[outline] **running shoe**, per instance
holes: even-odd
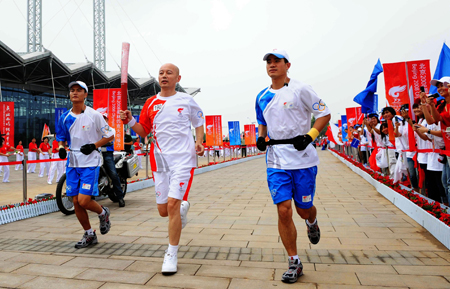
[[[163,275],[171,275],[177,273],[177,254],[169,254],[166,249],[166,251],[161,271]]]
[[[303,266],[300,260],[299,259],[295,259],[291,257],[289,260],[289,268],[282,276],[282,282],[287,283],[293,283],[297,282],[298,278],[299,277],[303,275]]]
[[[310,241],[312,244],[316,244],[319,242],[320,238],[320,231],[317,220],[316,220],[315,224],[310,226],[305,222],[307,226],[307,231],[308,237]]]
[[[180,208],[180,213],[181,217],[182,227],[183,229],[186,225],[187,223],[187,214],[190,207],[190,203],[187,201],[182,201]]]
[[[80,248],[84,248],[94,244],[97,244],[98,242],[97,237],[94,230],[94,234],[93,235],[89,235],[86,231],[84,234],[81,240],[75,244],[75,248],[79,249]]]
[[[110,212],[108,208],[103,206],[101,207],[105,210],[105,214],[104,215],[100,215],[98,216],[100,221],[100,231],[102,235],[107,234],[109,231],[111,226],[110,217]]]

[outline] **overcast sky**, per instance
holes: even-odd
[[[121,42],[131,42],[129,73],[135,78],[148,77],[148,73],[155,76],[162,63],[172,62],[180,67],[182,78],[180,84],[186,87],[200,87],[202,92],[194,97],[207,115],[219,114],[223,116],[223,126],[228,121],[240,121],[241,125],[256,121],[254,106],[257,93],[270,84],[262,58],[265,53],[275,48],[283,48],[288,51],[291,61],[290,77],[311,85],[331,109],[333,122],[349,107],[358,106],[353,101],[354,96],[365,88],[377,59],[384,63],[426,59],[430,59],[432,77],[442,45],[450,35],[450,24],[448,14],[450,10],[450,0],[403,0],[352,1],[250,0],[106,0],[106,22],[107,70],[119,70],[116,63],[120,63]],[[93,0],[43,0],[43,44],[65,63],[93,61]],[[26,51],[26,34],[27,0],[0,0],[0,28],[0,40],[16,51]],[[380,73],[378,85],[379,107],[385,106],[384,75]]]

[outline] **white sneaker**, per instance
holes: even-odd
[[[177,271],[177,254],[170,254],[166,251],[161,271],[163,275],[171,275],[176,273]]]
[[[182,227],[183,229],[186,225],[187,223],[187,214],[190,207],[190,203],[187,201],[182,201],[180,208],[180,213],[181,217]]]
[[[4,183],[9,183],[11,181],[7,180],[5,181],[2,182]]]
[[[52,185],[52,182],[50,181],[46,182],[50,185]]]

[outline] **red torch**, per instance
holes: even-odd
[[[122,109],[123,111],[127,110],[128,90],[128,68],[129,54],[130,44],[126,42],[123,42],[122,45],[121,67],[121,87]],[[124,120],[122,120],[124,124],[128,124],[128,119]]]

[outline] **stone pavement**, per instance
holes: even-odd
[[[0,206],[17,203],[23,201],[23,170],[15,171],[15,166],[10,166],[10,172],[9,183],[2,183],[3,177],[0,177]],[[38,177],[40,166],[40,164],[37,164],[35,173],[27,174],[27,181],[28,191],[27,198],[35,198],[36,195],[44,193],[49,193],[55,195],[57,185],[56,181],[56,173],[51,186],[47,182],[47,176],[40,178]],[[138,172],[138,176],[134,176],[128,179],[128,182],[139,179],[146,178],[145,157],[142,157],[142,163],[143,169]],[[199,166],[206,165],[207,161],[206,157],[199,157],[198,160]],[[8,161],[15,161],[15,156],[11,156]],[[222,156],[218,162],[223,162],[223,158]],[[151,177],[151,171],[149,166],[149,177]],[[213,157],[210,157],[210,162],[213,162]],[[229,155],[226,160],[230,159]]]
[[[126,197],[127,206],[120,209],[108,200],[100,201],[111,209],[112,229],[108,235],[99,235],[99,244],[91,248],[75,250],[73,244],[80,239],[83,232],[74,215],[65,216],[59,212],[0,226],[0,287],[25,288],[201,288],[311,288],[320,289],[426,288],[450,288],[450,252],[424,229],[376,192],[373,188],[329,153],[320,151],[320,162],[315,201],[322,237],[319,245],[311,245],[307,239],[305,223],[296,215],[295,219],[298,231],[298,246],[305,273],[296,284],[283,284],[280,279],[287,266],[286,255],[277,231],[277,214],[266,186],[264,159],[258,159],[195,176],[189,198],[191,205],[186,228],[182,231],[178,274],[164,277],[160,272],[163,254],[168,242],[167,219],[159,217],[154,201],[153,188],[131,193]],[[95,214],[90,214],[94,229],[99,227]]]

